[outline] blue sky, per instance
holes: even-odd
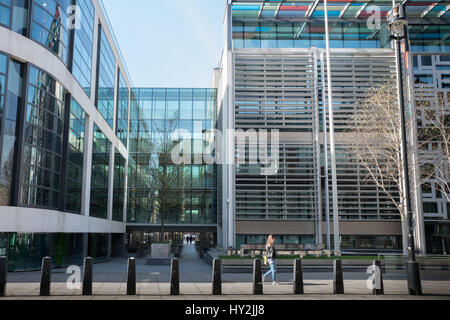
[[[213,68],[217,66],[222,48],[223,19],[226,0],[103,0],[105,7],[135,87],[210,87],[212,78]]]

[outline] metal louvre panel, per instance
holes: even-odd
[[[259,55],[240,53],[236,55],[235,70],[235,93],[236,129],[278,129],[282,131],[301,131],[312,132],[313,124],[314,98],[314,59],[312,53],[293,55],[263,54]]]
[[[332,86],[335,132],[344,132],[348,130],[348,119],[357,109],[360,102],[367,98],[369,89],[381,84],[395,76],[395,54],[383,52],[355,52],[349,53],[335,50],[331,52]],[[355,155],[351,153],[337,135],[336,147],[338,203],[340,219],[349,220],[366,220],[399,219],[400,217],[397,209],[384,192],[369,180],[365,179],[367,172],[358,162]],[[328,91],[327,71],[326,63],[322,63],[324,70],[324,78],[320,80],[324,87],[325,101],[327,101]],[[331,192],[331,169],[329,173],[330,203],[332,203]],[[394,194],[398,194],[397,187],[393,183],[392,188]],[[327,123],[329,129],[329,121]]]
[[[252,51],[235,50],[235,129],[280,130],[279,172],[273,176],[263,176],[259,174],[259,165],[237,165],[236,176],[236,220],[254,220],[317,219],[318,199],[322,202],[322,213],[325,213],[324,196],[323,169],[323,138],[315,139],[316,124],[320,124],[319,135],[323,135],[322,121],[323,115],[323,101],[327,101],[327,75],[326,64],[320,60],[320,49],[292,51],[256,49]],[[331,60],[333,85],[333,97],[336,132],[342,132],[348,130],[347,119],[356,109],[360,101],[367,97],[367,90],[395,76],[395,54],[389,50],[344,50],[333,50]],[[365,171],[337,137],[337,156],[339,213],[341,218],[347,220],[371,220],[400,219],[398,211],[387,196],[374,184],[364,179]],[[238,143],[236,149],[242,151],[245,146]],[[318,175],[322,181],[321,189],[318,185]],[[318,159],[323,170],[317,168]],[[315,121],[318,112],[320,121]],[[246,156],[250,155],[247,145]],[[329,175],[331,192],[331,171]]]
[[[367,89],[375,87],[395,75],[395,56],[393,52],[388,54],[384,52],[381,54],[360,52],[362,53],[354,53],[350,54],[346,53],[332,52],[331,57],[333,99],[335,114],[335,130],[338,132],[347,130],[347,123],[349,115],[355,111],[359,102],[367,97]],[[327,71],[326,64],[324,64],[325,74],[324,83],[325,81],[325,93],[328,94],[327,85]]]

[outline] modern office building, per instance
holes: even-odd
[[[126,226],[126,169],[128,161],[128,116],[131,82],[101,2],[88,0],[40,0],[28,1],[9,0],[0,2],[0,168],[0,254],[9,256],[9,270],[23,270],[38,268],[42,257],[51,255],[54,266],[63,266],[81,262],[82,257],[89,255],[99,261],[113,255],[123,255]],[[71,5],[78,5],[81,24],[76,26]]]
[[[386,26],[386,18],[392,10],[392,0],[329,0],[330,71],[327,66],[323,1],[315,0],[225,0],[224,49],[210,88],[134,88],[101,0],[0,0],[0,254],[9,256],[9,270],[27,270],[39,268],[42,256],[51,256],[55,267],[76,264],[89,255],[99,261],[124,254],[125,247],[143,234],[158,233],[161,227],[149,170],[155,158],[168,167],[167,155],[156,154],[155,148],[161,140],[161,128],[185,129],[176,141],[192,151],[191,163],[178,165],[182,169],[183,185],[170,190],[169,213],[164,222],[167,233],[201,233],[212,237],[223,248],[239,248],[241,244],[263,243],[267,234],[274,233],[281,243],[327,244],[327,215],[333,232],[333,196],[328,109],[328,71],[331,75],[336,146],[339,234],[342,250],[402,250],[402,232],[399,212],[381,189],[363,179],[364,170],[343,140],[341,135],[348,129],[347,120],[367,94],[367,89],[397,78],[395,55]],[[450,3],[438,0],[396,1],[405,4],[411,50],[404,58],[404,76],[409,110],[418,109],[416,124],[407,134],[415,147],[412,156],[427,164],[427,151],[442,148],[442,143],[421,144],[431,114],[450,116]],[[450,251],[450,208],[443,181],[450,181],[448,167],[444,167],[440,178],[413,189],[414,225],[418,252],[442,254]],[[236,130],[249,140],[264,131],[272,143],[274,129],[279,133],[278,148],[267,147],[268,152],[258,164],[242,161],[267,148],[234,137]],[[210,129],[218,129],[223,135],[215,140],[222,150],[210,149]],[[416,166],[411,173],[413,184],[420,182],[420,172]],[[73,19],[76,5],[82,20]],[[205,160],[205,155],[217,158],[217,163]],[[275,162],[277,170],[269,170]]]
[[[162,152],[159,146],[171,140],[171,134],[177,130],[182,130],[174,145],[185,142],[182,147],[189,158],[182,164],[178,166],[182,171],[183,183],[168,187],[171,196],[165,199],[170,210],[164,220],[165,232],[170,233],[202,233],[214,239],[217,237],[217,203],[216,164],[210,161],[205,161],[204,155],[211,155],[215,150],[207,150],[207,133],[216,128],[216,89],[162,88],[133,88],[132,93],[136,108],[132,106],[130,117],[127,225],[128,245],[141,240],[143,234],[159,233],[161,229],[161,217],[158,207],[153,206],[152,197],[161,187],[150,182],[153,177],[149,172],[149,168],[156,163],[152,159]],[[166,164],[170,169],[174,166],[171,154],[159,155],[160,158],[165,158]],[[156,165],[165,166],[159,161]],[[171,177],[167,174],[167,181]]]
[[[329,94],[327,77],[331,73],[337,172],[337,195],[341,249],[402,250],[402,231],[399,214],[392,202],[380,188],[364,179],[365,171],[342,138],[342,134],[348,129],[347,120],[367,94],[367,89],[381,84],[387,79],[396,80],[396,60],[386,24],[393,5],[393,0],[328,0],[331,70],[327,69],[326,38],[324,3],[316,0],[293,1],[232,0],[227,3],[224,21],[224,48],[219,68],[215,72],[214,84],[218,89],[218,127],[224,130],[279,130],[279,171],[272,175],[260,174],[265,165],[227,162],[225,154],[218,169],[219,185],[219,228],[223,247],[238,247],[242,244],[264,243],[267,234],[274,233],[281,243],[326,244],[327,214],[330,218],[331,243],[334,235],[332,178],[330,146],[330,123],[326,113]],[[427,107],[448,118],[450,97],[450,10],[448,1],[397,1],[405,4],[411,50],[404,58],[405,68],[404,76],[409,110],[423,104],[424,96],[428,97]],[[416,242],[418,251],[422,253],[449,253],[449,205],[442,182],[450,179],[448,167],[442,171],[442,179],[435,179],[420,188],[412,186]],[[232,156],[249,155],[249,146],[229,135],[225,140],[226,149]],[[419,110],[417,125],[409,134],[409,139],[416,147],[422,129],[428,125]],[[426,163],[425,155],[428,148],[443,148],[443,143],[415,148],[412,156],[421,158],[421,165]],[[415,167],[411,174],[413,185],[421,179]],[[444,107],[440,113],[433,97],[440,97]]]

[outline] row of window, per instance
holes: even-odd
[[[325,27],[323,21],[269,21],[265,22],[249,21],[234,17],[232,27],[234,48],[308,48],[312,47],[325,48]],[[373,27],[365,21],[334,22],[330,28],[330,48],[390,48],[389,32],[385,22]],[[416,52],[450,52],[450,41],[447,36],[450,30],[450,25],[440,25],[436,24],[418,25],[410,24],[408,28],[412,50]]]
[[[95,9],[91,0],[0,0],[0,26],[4,26],[36,41],[55,54],[71,71],[74,77],[89,97],[91,97],[91,87],[94,38],[95,22]],[[117,121],[116,131],[122,141],[126,146],[128,126],[128,95],[129,90],[121,73],[116,79],[116,59],[105,32],[101,25],[98,25],[99,49],[97,62],[98,66],[98,72],[96,78],[95,104],[99,111],[111,128],[113,128],[114,104],[116,98],[118,100]],[[119,92],[117,97],[114,96],[116,82],[119,82]],[[72,5],[76,3],[76,12]],[[69,56],[72,48],[73,55]],[[32,21],[30,26],[28,20]]]
[[[81,213],[85,142],[85,126],[86,114],[65,88],[49,74],[33,66],[19,63],[0,53],[0,91],[1,95],[0,114],[0,157],[1,161],[0,180],[0,205],[13,205],[65,211],[77,214]],[[125,194],[125,158],[115,149],[115,167],[110,169],[111,143],[95,124],[93,137],[90,216],[106,219],[108,214],[108,190],[110,170],[114,170],[113,201],[113,220],[123,221]],[[23,82],[28,78],[28,84]],[[18,143],[17,150],[14,146]]]

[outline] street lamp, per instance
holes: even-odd
[[[395,40],[395,48],[397,63],[397,71],[399,103],[401,120],[402,147],[403,173],[403,183],[406,203],[408,230],[408,246],[409,258],[407,262],[407,267],[408,289],[410,295],[422,295],[422,290],[420,276],[420,270],[419,265],[416,261],[415,250],[415,243],[413,231],[413,226],[412,211],[410,193],[410,184],[407,146],[407,142],[404,95],[403,82],[402,61],[401,56],[407,52],[408,40],[408,35],[407,30],[408,22],[405,16],[403,4],[393,9],[393,12],[389,19],[387,27],[390,32],[392,40]],[[402,49],[402,41],[404,41],[404,45]]]

